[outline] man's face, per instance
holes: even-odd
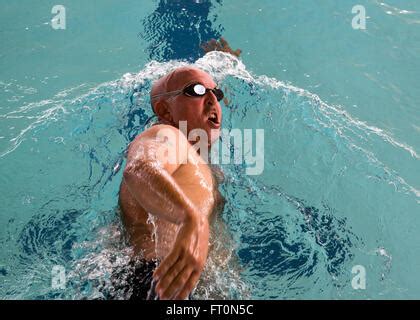
[[[222,112],[221,107],[216,97],[213,92],[209,91],[203,97],[192,97],[181,94],[174,97],[168,98],[168,103],[170,107],[172,117],[175,124],[178,128],[180,121],[187,121],[187,134],[194,129],[203,129],[207,134],[209,147],[219,138],[222,119]],[[216,84],[208,74],[200,70],[192,69],[175,76],[169,85],[169,91],[180,90],[191,84],[199,83],[210,89],[216,88]]]

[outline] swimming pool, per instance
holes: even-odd
[[[175,66],[193,63],[210,72],[226,90],[230,103],[223,106],[225,128],[263,128],[265,132],[264,172],[256,176],[246,175],[244,165],[221,165],[227,180],[220,188],[227,201],[222,217],[234,239],[229,245],[234,257],[224,267],[211,257],[197,291],[199,298],[310,299],[364,299],[419,298],[420,283],[419,206],[420,189],[419,151],[420,9],[419,1],[359,1],[367,10],[366,30],[352,29],[352,1],[238,1],[126,1],[123,5],[118,1],[84,2],[76,0],[60,2],[66,9],[66,30],[54,30],[50,25],[52,2],[40,0],[36,7],[29,1],[1,4],[0,102],[1,222],[0,297],[6,299],[84,299],[103,298],[103,289],[110,290],[109,277],[112,270],[126,263],[130,249],[125,245],[116,208],[126,145],[143,129],[151,113],[148,95],[152,81]],[[198,48],[199,42],[223,35],[234,49],[242,48],[240,60],[223,53],[213,52],[204,56]],[[365,289],[354,289],[354,270],[361,266],[365,271]],[[51,285],[56,266],[65,271],[65,287]]]

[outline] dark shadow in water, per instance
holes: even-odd
[[[136,94],[140,93],[141,94],[147,93],[150,89],[151,86],[149,82],[145,84],[136,85],[127,95],[127,98],[129,102],[129,112],[125,116],[126,122],[123,127],[118,130],[120,134],[124,136],[128,142],[133,141],[138,134],[143,131],[145,125],[150,117],[145,110],[145,106],[137,101]]]
[[[35,255],[40,259],[48,257],[54,257],[62,259],[62,262],[68,262],[72,261],[72,246],[78,241],[76,231],[73,227],[79,217],[83,212],[76,210],[55,210],[52,212],[46,209],[44,212],[31,218],[22,230],[18,239],[18,243],[21,248],[20,253],[20,258],[24,260],[29,259],[28,264]]]
[[[287,242],[291,239],[285,228],[286,222],[280,217],[261,220],[254,226],[255,230],[251,233],[242,235],[240,248],[238,254],[245,266],[253,261],[258,262],[252,268],[255,274],[275,274],[282,275],[299,273],[308,277],[312,275],[319,260],[318,251],[314,251],[298,238],[293,243]],[[298,205],[296,209],[306,217],[306,223],[299,226],[303,234],[311,234],[315,239],[315,243],[321,247],[326,259],[326,269],[333,276],[338,276],[343,270],[344,263],[353,258],[352,248],[357,238],[347,227],[345,219],[337,218],[326,209],[322,211],[314,207]],[[265,212],[255,211],[260,216]]]
[[[151,60],[162,61],[166,61],[174,59],[182,60],[195,61],[204,53],[200,46],[203,42],[208,41],[213,38],[216,39],[220,38],[223,28],[221,25],[214,27],[215,16],[212,22],[209,18],[210,11],[214,4],[221,5],[222,0],[216,0],[212,2],[209,0],[160,0],[156,10],[143,20],[143,31],[139,33],[141,38],[148,42],[148,46],[146,51]]]
[[[267,275],[277,275],[288,278],[292,282],[302,277],[309,277],[315,273],[319,263],[325,263],[325,267],[328,273],[334,277],[346,272],[343,267],[354,258],[353,249],[363,241],[350,229],[345,218],[338,218],[336,211],[324,203],[321,209],[307,204],[307,201],[290,195],[276,185],[266,185],[257,180],[255,182],[259,191],[250,191],[246,200],[241,202],[241,206],[249,215],[252,219],[243,223],[241,228],[241,237],[238,250],[238,255],[242,264],[255,276],[263,278]],[[265,194],[271,194],[273,198],[278,197],[283,198],[303,216],[303,222],[293,230],[299,234],[311,236],[319,248],[315,250],[299,236],[289,234],[286,218],[280,215],[272,218],[272,212],[265,212],[261,210],[264,204],[258,194],[262,189]],[[224,217],[229,221],[229,216],[234,216],[233,212],[238,209],[231,205],[239,202],[234,198],[244,196],[234,192],[228,192],[223,185],[224,193],[229,199],[228,204],[225,208]],[[243,190],[239,183],[236,187]],[[237,189],[231,185],[229,189]]]

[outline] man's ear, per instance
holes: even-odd
[[[169,105],[166,101],[162,100],[155,102],[154,108],[155,112],[159,119],[172,124],[173,122],[173,118],[170,109]]]

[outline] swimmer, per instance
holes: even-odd
[[[187,138],[193,129],[200,129],[206,133],[207,140],[204,145],[209,149],[219,138],[222,119],[222,112],[219,101],[223,99],[223,93],[208,73],[192,67],[181,67],[156,81],[151,89],[151,105],[158,118],[158,122],[135,138],[128,148],[127,161],[120,189],[119,197],[122,219],[135,255],[143,257],[136,268],[135,281],[144,283],[135,283],[134,294],[139,299],[152,298],[154,293],[150,291],[151,282],[155,283],[154,291],[160,299],[187,299],[195,287],[205,266],[209,249],[209,235],[214,217],[223,210],[223,198],[219,192],[220,172],[215,172],[213,167],[208,164]],[[181,121],[186,121],[186,133],[179,129]],[[176,155],[176,161],[168,161],[168,154]],[[162,140],[162,134],[167,138]]]

